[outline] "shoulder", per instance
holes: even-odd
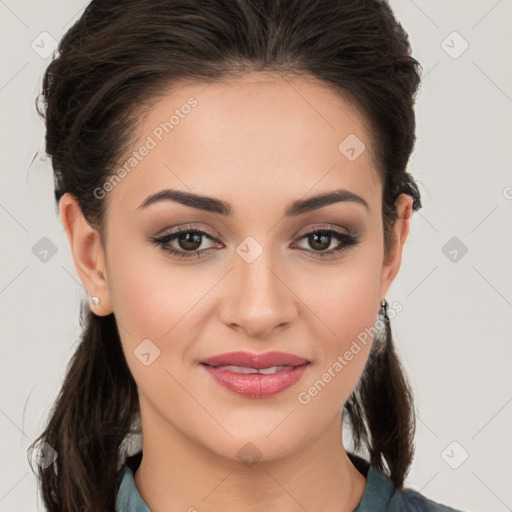
[[[366,476],[367,482],[362,498],[358,506],[354,512],[464,512],[432,500],[415,490],[409,488],[395,489],[391,480],[387,474],[370,465],[368,461],[353,453],[347,451],[347,454],[354,465],[362,474]]]
[[[399,512],[464,512],[434,501],[421,494],[417,491],[410,489],[405,489],[400,492],[401,504],[400,502]]]

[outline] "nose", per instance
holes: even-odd
[[[249,263],[236,255],[234,266],[224,284],[225,292],[222,299],[221,318],[224,324],[231,328],[245,333],[251,337],[268,338],[276,331],[290,325],[297,316],[296,297],[287,281],[285,273],[277,269],[267,254],[271,251],[264,251],[257,259]]]

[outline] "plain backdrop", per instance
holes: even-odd
[[[392,7],[410,36],[414,55],[423,66],[423,81],[417,103],[417,144],[408,169],[419,181],[424,207],[413,215],[412,230],[404,251],[401,270],[387,297],[389,302],[400,301],[404,308],[391,322],[397,346],[413,387],[418,415],[415,458],[406,483],[432,499],[466,511],[504,512],[512,510],[512,345],[511,341],[512,319],[512,2],[508,0],[391,0]],[[43,125],[33,106],[44,70],[51,58],[52,40],[59,40],[88,4],[78,0],[0,0],[0,163],[0,213],[1,237],[0,294],[1,313],[0,436],[1,447],[0,488],[0,512],[42,511],[34,477],[27,462],[26,449],[43,428],[79,336],[79,303],[87,296],[74,268],[68,244],[55,210],[51,164],[40,156],[30,165],[33,155],[43,147]],[[41,244],[54,248],[42,259]]]

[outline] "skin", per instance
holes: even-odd
[[[93,311],[99,315],[115,314],[126,359],[139,389],[144,446],[143,459],[134,479],[141,496],[153,512],[187,510],[304,511],[352,511],[361,500],[367,479],[353,466],[344,450],[340,410],[361,377],[370,349],[370,342],[305,406],[297,400],[298,393],[308,389],[347,350],[360,333],[374,325],[380,305],[400,267],[403,247],[409,232],[412,198],[401,194],[396,203],[398,213],[389,254],[384,258],[381,209],[382,185],[374,163],[365,121],[352,104],[317,81],[252,73],[220,84],[186,84],[160,98],[142,120],[134,150],[140,147],[155,128],[193,95],[199,104],[106,196],[105,248],[97,232],[84,219],[73,197],[65,193],[60,202],[60,215],[68,237],[77,271],[89,295],[99,295],[102,304]],[[203,358],[238,349],[259,353],[275,350],[294,353],[312,361],[301,381],[279,394],[262,399],[239,396],[216,384],[198,363]],[[200,249],[213,248],[197,258],[180,259],[151,243],[148,238],[188,224],[216,235],[214,241],[203,237]],[[228,218],[170,201],[157,202],[146,209],[136,209],[150,194],[170,187],[218,198],[231,204],[235,214]],[[339,202],[296,217],[283,217],[290,202],[340,188],[348,189],[368,201],[369,210],[355,202]],[[340,245],[335,236],[317,249],[303,235],[317,228],[337,227],[359,235],[360,244],[319,259],[314,256]],[[355,161],[349,161],[337,148],[348,134],[355,134],[367,147]],[[235,250],[247,236],[254,237],[264,252],[249,264]],[[146,367],[133,352],[148,337],[160,349],[160,356]],[[236,453],[249,442],[257,448],[260,459],[249,467]],[[185,253],[177,238],[171,246]]]

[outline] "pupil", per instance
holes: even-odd
[[[180,237],[179,236],[179,240],[181,248],[185,250],[194,250],[198,248],[201,244],[201,235],[196,233],[187,233]]]

